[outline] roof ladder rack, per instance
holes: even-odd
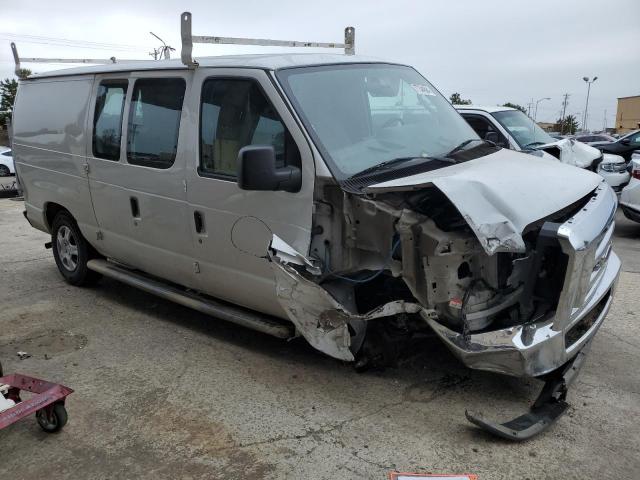
[[[344,43],[332,43],[310,42],[243,38],[206,36],[192,35],[192,16],[190,12],[183,12],[181,16],[181,38],[182,42],[181,57],[182,63],[190,68],[196,68],[199,63],[192,58],[193,43],[246,45],[263,46],[302,47],[325,48],[337,48],[344,49],[345,55],[353,55],[355,52],[355,27],[346,27],[344,33]]]
[[[116,63],[116,58],[112,57],[108,59],[68,59],[54,58],[28,57],[20,58],[18,54],[17,48],[14,42],[12,42],[11,47],[15,64],[15,73],[18,77],[21,66],[21,62],[28,63],[61,63],[84,64],[109,64]]]

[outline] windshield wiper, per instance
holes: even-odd
[[[383,170],[397,164],[408,161],[418,158],[425,158],[423,157],[416,157],[412,156],[410,157],[400,157],[388,160],[367,168],[361,171],[354,174],[349,178],[355,178],[369,174],[378,171]]]
[[[349,177],[349,179],[357,178],[379,171],[387,169],[395,165],[402,163],[416,160],[425,161],[433,161],[450,164],[458,163],[454,160],[442,157],[420,156],[412,156],[410,157],[400,157],[385,161],[371,167],[369,167]]]
[[[527,144],[522,147],[524,149],[528,149],[526,148],[534,146],[539,145],[543,145],[546,143],[544,142],[539,141],[535,141]]]
[[[461,150],[466,146],[472,142],[486,142],[482,139],[478,138],[474,138],[472,139],[468,139],[462,142],[446,154],[445,157],[447,157]]]

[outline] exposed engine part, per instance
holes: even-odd
[[[351,314],[363,315],[379,306],[397,299],[418,303],[426,309],[434,311],[439,322],[451,329],[465,334],[522,323],[539,317],[555,307],[565,264],[557,242],[547,241],[541,223],[530,228],[522,240],[525,252],[499,252],[489,255],[466,220],[441,191],[435,188],[426,188],[416,191],[383,193],[370,198],[346,193],[335,186],[327,185],[316,203],[310,263],[314,265],[309,279],[330,291],[334,299],[340,297],[340,291],[361,292],[366,290],[373,301],[351,304]],[[361,343],[366,327],[351,329],[357,345]],[[381,295],[377,292],[389,292],[389,285],[395,285],[393,295]]]

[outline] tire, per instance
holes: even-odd
[[[56,264],[61,274],[67,283],[76,286],[82,286],[93,285],[100,279],[101,275],[88,269],[87,262],[92,258],[97,256],[94,250],[83,237],[73,217],[67,212],[60,212],[55,217],[52,226],[52,249]]]
[[[9,176],[11,173],[9,169],[10,168],[5,165],[0,165],[0,176],[4,177],[5,176]]]
[[[36,418],[39,425],[46,433],[55,433],[62,429],[66,424],[68,420],[68,415],[65,406],[61,403],[55,403],[50,411],[50,415],[47,415],[47,411],[48,407],[37,411],[36,414]]]

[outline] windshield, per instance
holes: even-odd
[[[637,131],[633,131],[619,138],[618,141],[631,137],[636,134],[640,133],[640,130],[635,130]]]
[[[337,179],[343,180],[359,172],[394,159],[409,160],[418,157],[439,157],[447,154],[467,140],[478,140],[478,136],[444,97],[418,73],[410,67],[381,64],[350,64],[286,69],[278,71],[277,76]]]
[[[535,121],[519,110],[507,110],[505,111],[499,111],[492,114],[505,129],[509,132],[519,145],[521,149],[532,148],[541,145],[558,141],[552,137],[538,126]]]

